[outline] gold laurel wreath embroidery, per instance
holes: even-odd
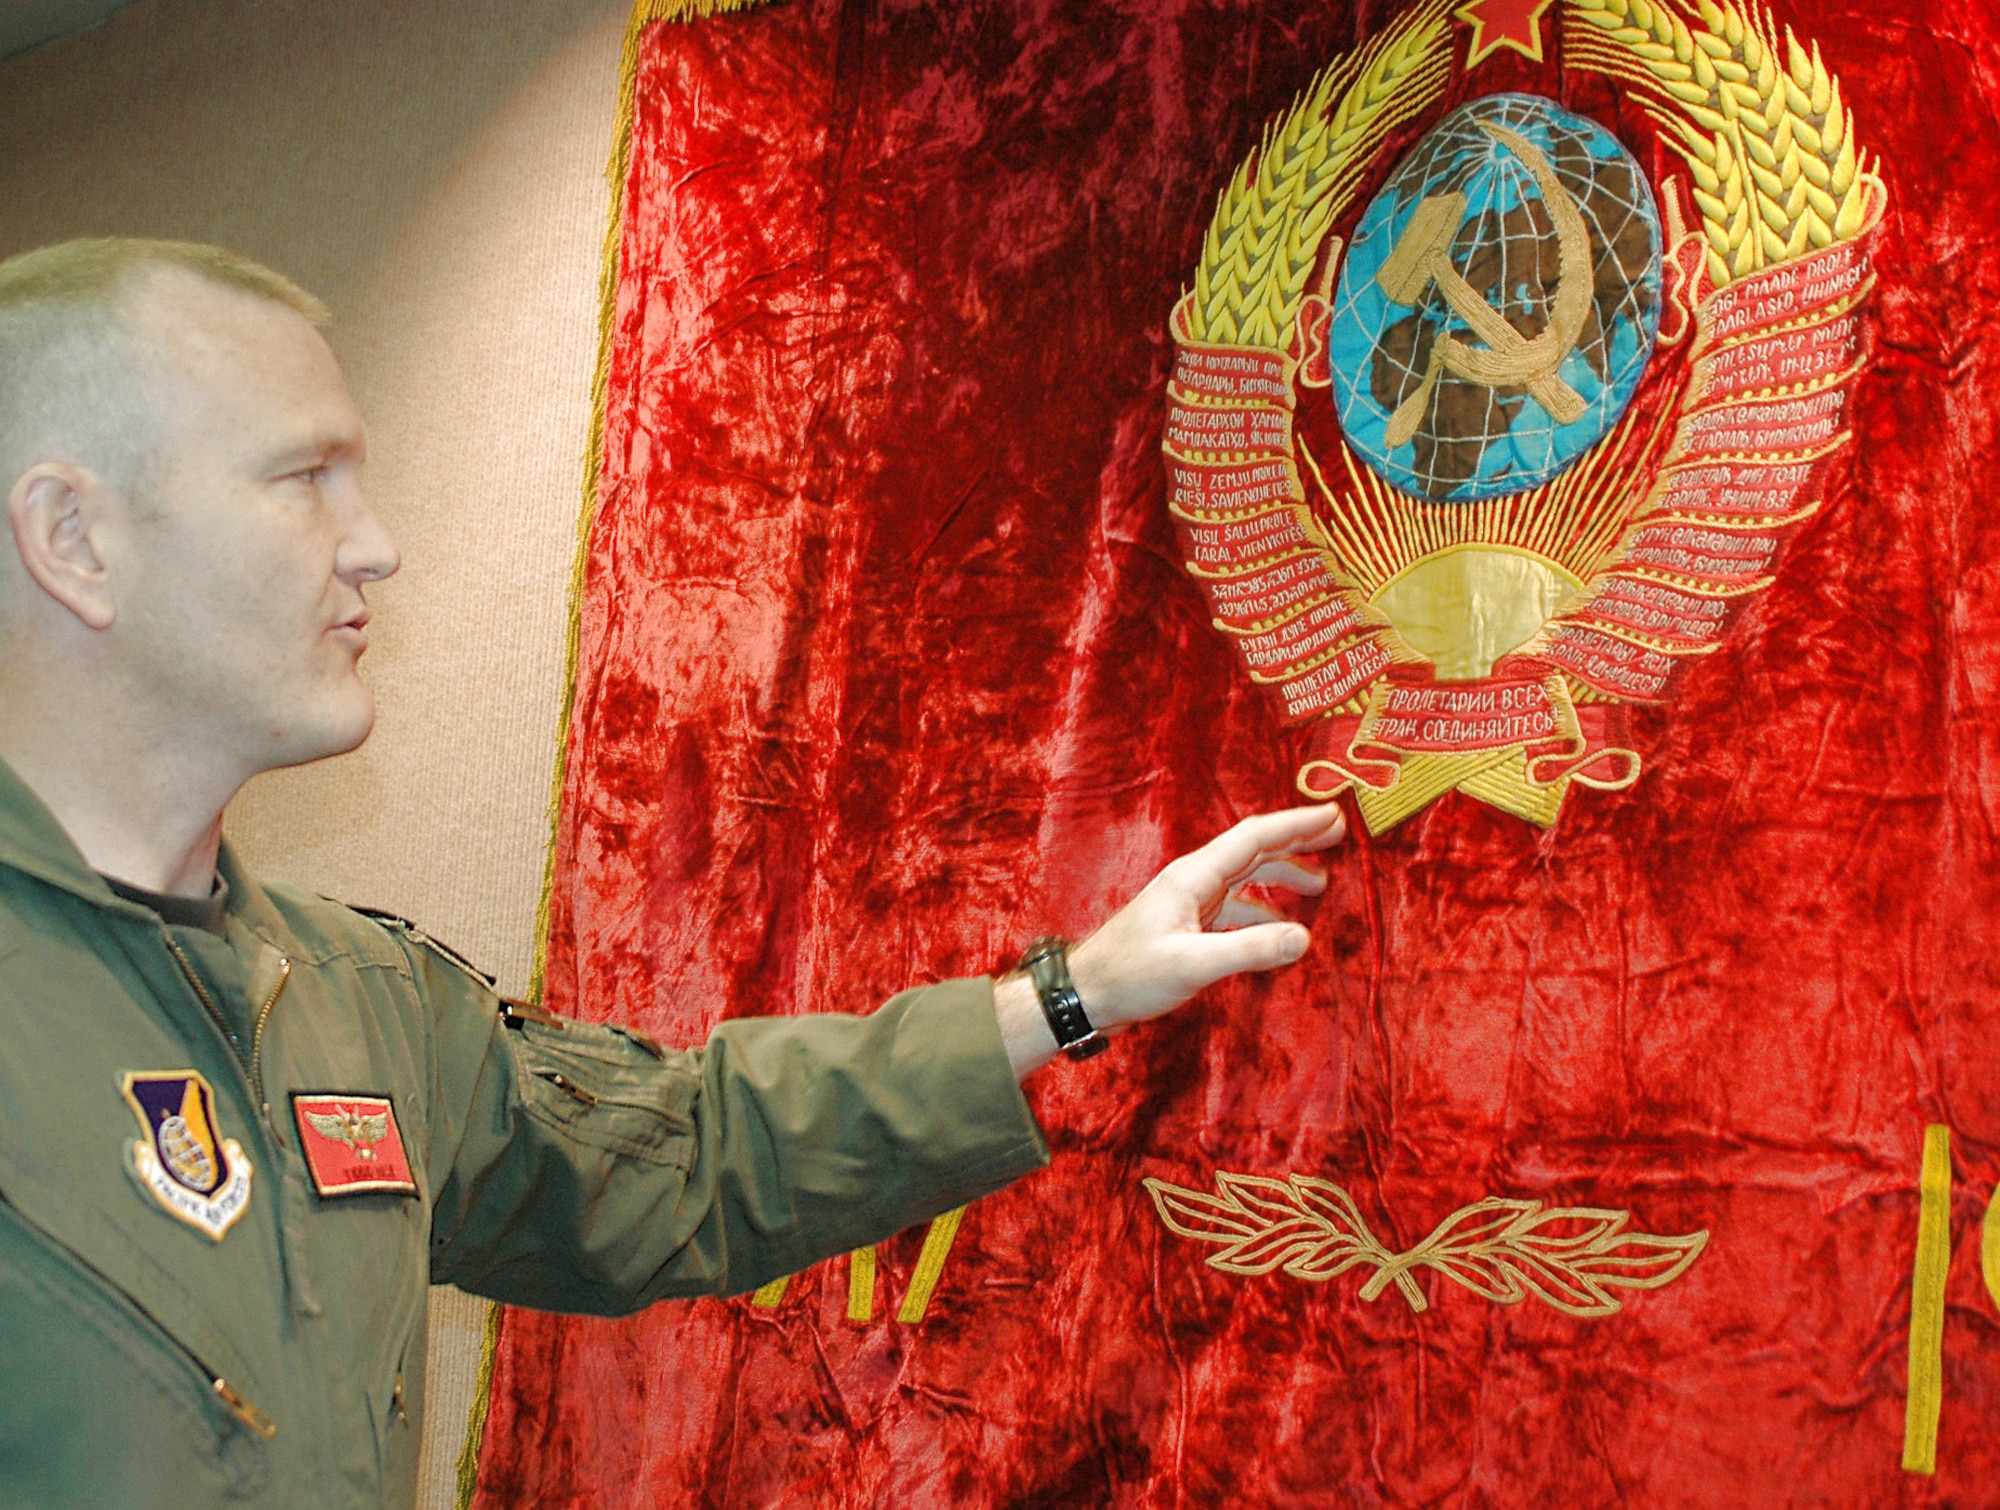
[[[1682,7],[1695,25],[1664,0],[1574,0],[1568,16],[1570,55],[1577,64],[1630,81],[1659,100],[1645,103],[1693,177],[1693,197],[1702,216],[1710,276],[1716,287],[1857,235],[1867,222],[1873,176],[1855,144],[1852,119],[1815,43],[1809,52],[1787,26],[1782,59],[1775,23],[1762,6],[1703,0]]]
[[[1287,114],[1266,132],[1258,151],[1244,162],[1221,195],[1205,240],[1188,315],[1189,337],[1196,342],[1277,350],[1288,341],[1326,230],[1345,211],[1379,145],[1390,131],[1433,105],[1450,75],[1446,0],[1427,0],[1367,45],[1319,73]]]
[[[1179,1236],[1222,1246],[1204,1262],[1223,1272],[1254,1277],[1280,1269],[1295,1278],[1320,1284],[1362,1264],[1376,1268],[1359,1293],[1371,1302],[1393,1283],[1416,1313],[1429,1306],[1411,1271],[1428,1267],[1488,1300],[1513,1305],[1532,1295],[1559,1311],[1578,1317],[1607,1317],[1623,1308],[1614,1290],[1655,1289],[1668,1284],[1688,1269],[1709,1241],[1706,1230],[1679,1237],[1629,1231],[1630,1213],[1606,1208],[1544,1207],[1541,1202],[1493,1197],[1465,1207],[1446,1218],[1417,1246],[1399,1255],[1376,1240],[1347,1191],[1328,1181],[1295,1173],[1285,1180],[1217,1171],[1214,1197],[1153,1178],[1144,1179],[1163,1224]]]

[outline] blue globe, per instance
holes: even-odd
[[[1406,493],[1438,503],[1475,500],[1534,488],[1562,472],[1617,423],[1643,375],[1658,328],[1662,232],[1649,184],[1638,164],[1606,129],[1537,95],[1503,94],[1481,98],[1449,114],[1408,153],[1361,216],[1340,272],[1328,340],[1336,408],[1349,443],[1376,473]]]

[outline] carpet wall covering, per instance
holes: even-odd
[[[479,1506],[763,1506],[1990,1506],[2000,1488],[2000,1313],[1981,1273],[1982,1227],[2000,1167],[1996,824],[2000,811],[2000,549],[1993,394],[2000,377],[1995,13],[1976,2],[1787,4],[1774,17],[1819,56],[1887,193],[1845,432],[1757,593],[1741,594],[1719,647],[1619,714],[1639,778],[1621,790],[1574,788],[1546,828],[1455,790],[1338,851],[1306,960],[1276,978],[1234,983],[1086,1065],[1056,1064],[1030,1083],[1055,1166],[968,1210],[956,1233],[913,1231],[795,1276],[782,1293],[671,1305],[622,1322],[504,1314],[478,1471]],[[584,543],[577,656],[547,936],[546,1004],[690,1045],[728,1015],[862,1009],[912,981],[1002,969],[1040,931],[1084,932],[1169,857],[1243,814],[1290,801],[1313,735],[1251,678],[1184,562],[1162,453],[1178,298],[1194,281],[1219,193],[1324,66],[1410,22],[1408,7],[1333,0],[792,0],[729,16],[639,25],[596,509]],[[1633,87],[1588,66],[1579,9],[1477,1],[1443,27],[1435,94],[1386,134],[1329,234],[1346,237],[1400,156],[1456,105],[1504,90],[1540,93],[1616,134],[1653,183],[1688,174]],[[1722,16],[1690,6],[1642,56],[1702,73],[1677,38]],[[1795,169],[1774,157],[1772,202],[1807,203]]]

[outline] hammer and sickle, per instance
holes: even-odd
[[[1559,180],[1546,156],[1531,142],[1508,127],[1481,121],[1480,128],[1511,150],[1532,173],[1555,226],[1559,251],[1558,285],[1546,329],[1532,340],[1525,338],[1465,280],[1449,259],[1449,249],[1466,216],[1466,196],[1456,191],[1425,197],[1376,275],[1378,283],[1396,304],[1414,306],[1432,283],[1483,345],[1481,349],[1447,335],[1433,343],[1428,368],[1418,388],[1403,399],[1389,420],[1384,441],[1392,449],[1414,437],[1443,370],[1482,387],[1524,387],[1559,424],[1574,423],[1586,411],[1585,401],[1556,374],[1559,364],[1574,347],[1588,317],[1594,292],[1588,231],[1574,199]]]

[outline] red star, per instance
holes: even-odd
[[[1457,19],[1470,25],[1473,32],[1467,64],[1468,71],[1501,47],[1510,47],[1536,63],[1544,60],[1541,19],[1554,0],[1467,0],[1452,13]]]

